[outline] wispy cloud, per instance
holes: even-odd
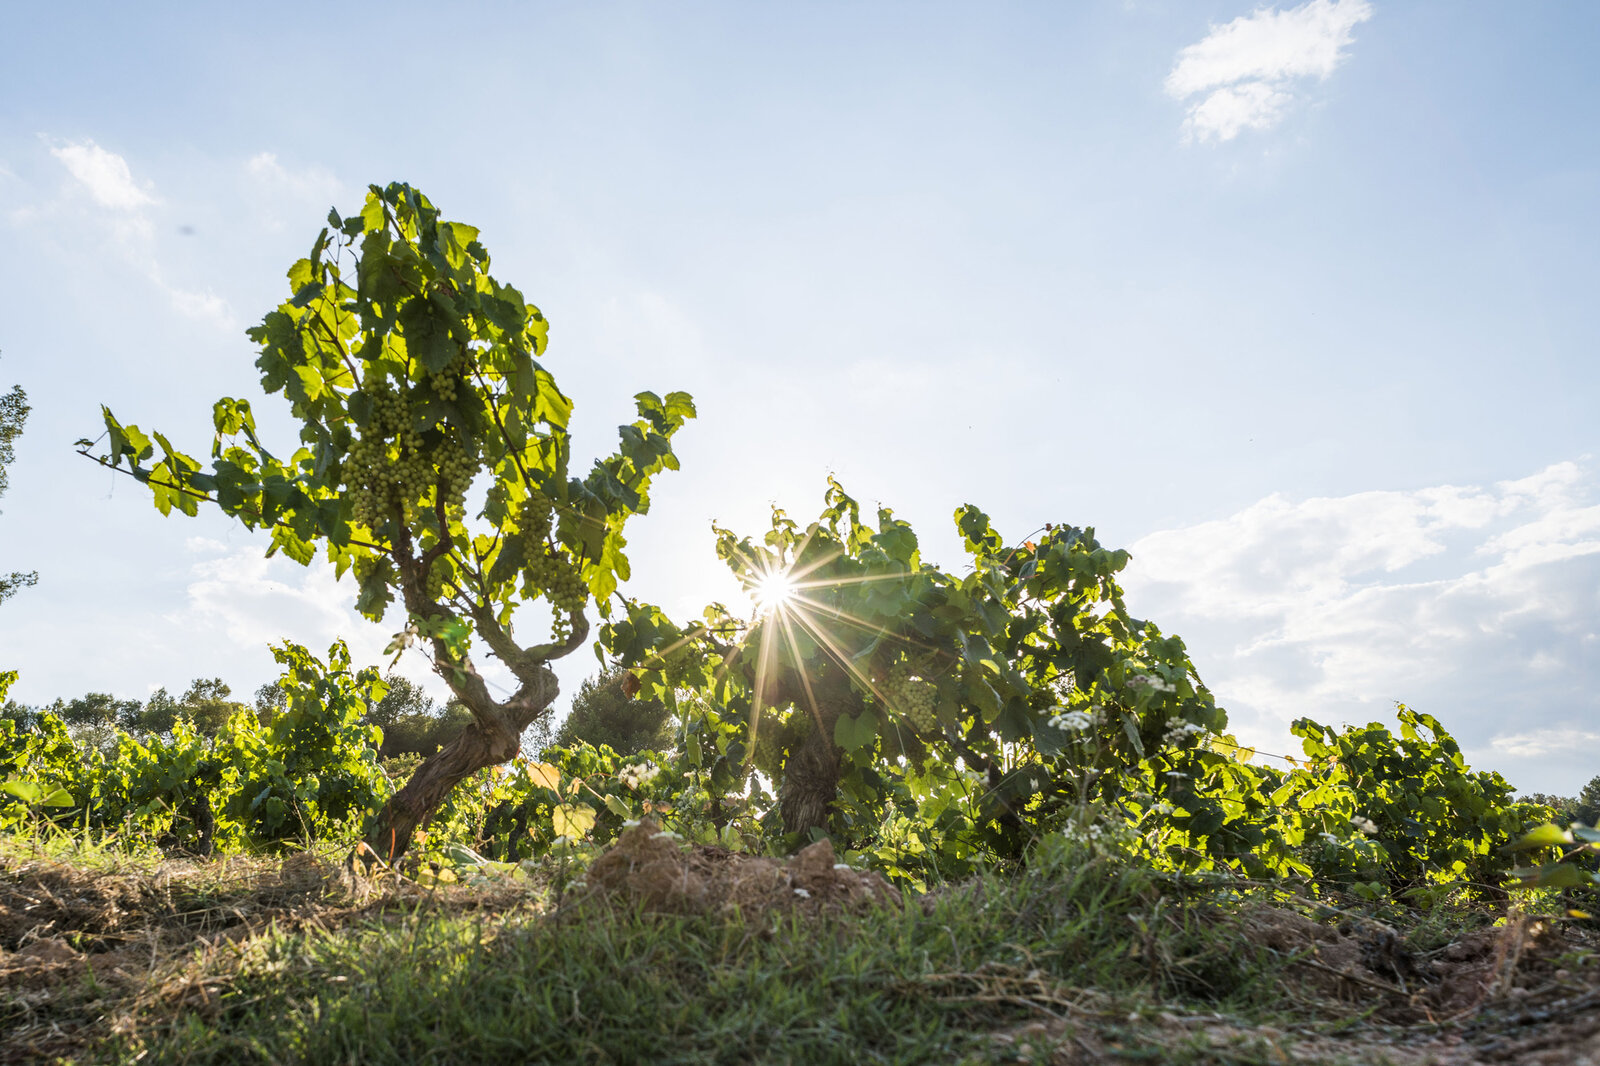
[[[155,252],[156,241],[151,212],[161,205],[150,183],[138,183],[126,159],[88,139],[50,147],[51,154],[65,167],[72,178],[99,208],[108,213],[113,242],[136,269],[166,294],[173,309],[185,317],[212,324],[223,330],[235,329],[238,323],[225,300],[212,292],[187,289],[167,281]],[[16,221],[31,221],[33,212],[12,213]]]
[[[132,212],[157,202],[152,195],[135,183],[129,166],[124,158],[101,147],[91,140],[51,148],[51,154],[63,163],[70,173],[89,193],[98,204],[111,210]]]
[[[280,161],[275,153],[263,151],[250,158],[245,165],[245,174],[264,206],[271,204],[262,216],[262,222],[271,230],[283,230],[291,218],[297,218],[304,222],[305,207],[314,206],[320,209],[315,217],[346,198],[348,191],[340,180],[328,170],[317,166],[287,167]]]
[[[203,640],[252,651],[290,636],[319,655],[336,639],[346,640],[356,666],[376,665],[387,672],[392,656],[384,651],[394,633],[406,625],[406,611],[395,605],[380,625],[355,613],[353,577],[339,582],[333,566],[320,558],[303,567],[281,556],[265,557],[257,543],[234,547],[204,537],[192,537],[184,545],[193,559],[187,591],[187,610],[164,619],[175,627],[203,634]],[[450,699],[448,688],[432,671],[429,658],[415,649],[401,657],[393,670],[426,688],[436,700]],[[494,693],[507,696],[517,685],[507,669],[480,650],[475,661]]]
[[[1327,79],[1345,61],[1355,26],[1372,17],[1374,7],[1366,0],[1312,0],[1287,12],[1267,7],[1212,29],[1205,38],[1182,49],[1165,83],[1167,93],[1177,99],[1188,101],[1188,116],[1184,125],[1186,135],[1197,140],[1230,140],[1246,129],[1264,130],[1277,124],[1286,114],[1303,82]]]
[[[1276,494],[1221,520],[1154,534],[1134,544],[1128,582],[1131,607],[1188,639],[1195,661],[1244,735],[1271,750],[1287,742],[1285,725],[1301,715],[1332,723],[1378,718],[1396,699],[1436,714],[1475,756],[1531,789],[1541,777],[1574,788],[1595,771],[1588,746],[1563,744],[1558,738],[1587,735],[1600,713],[1600,497],[1593,472],[1576,463],[1559,463],[1528,478],[1485,486],[1447,486],[1296,501]]]
[[[186,549],[195,557],[187,590],[187,611],[165,618],[175,628],[203,631],[206,642],[227,644],[238,650],[256,650],[290,636],[320,656],[335,639],[345,639],[358,666],[378,664],[387,667],[390,657],[383,652],[391,633],[405,624],[403,614],[391,625],[375,625],[352,611],[353,593],[349,580],[339,584],[332,566],[319,559],[306,568],[280,557],[266,558],[257,544],[231,548],[217,541],[197,537],[188,539]],[[436,698],[448,698],[444,687],[418,655],[407,655],[397,664],[396,671],[429,689]]]

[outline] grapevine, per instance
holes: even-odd
[[[211,467],[104,411],[108,454],[91,455],[95,441],[80,441],[81,452],[148,485],[158,509],[192,514],[207,501],[251,527],[271,530],[272,548],[306,565],[321,547],[341,575],[351,569],[360,585],[356,609],[378,621],[398,597],[408,616],[407,634],[421,634],[431,648],[436,668],[481,728],[461,733],[466,750],[421,765],[404,802],[389,806],[373,838],[389,855],[404,851],[413,830],[469,772],[513,758],[523,731],[547,713],[559,689],[549,662],[576,651],[589,631],[591,600],[603,614],[628,570],[623,529],[630,517],[645,511],[654,475],[677,466],[670,438],[695,412],[687,394],[637,393],[638,421],[622,427],[616,452],[598,459],[587,477],[570,476],[570,402],[541,363],[550,327],[538,308],[488,273],[490,259],[474,227],[448,220],[414,187],[374,185],[357,215],[332,213],[308,255],[289,268],[289,296],[250,330],[265,392],[284,394],[300,424],[300,449],[280,460],[259,439],[249,402],[225,397],[211,411],[216,434]],[[544,597],[555,612],[553,642],[522,647],[512,636],[513,615],[521,602]],[[476,639],[512,670],[518,687],[503,700],[493,697],[470,656]]]

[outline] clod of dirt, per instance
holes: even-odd
[[[1373,919],[1350,919],[1332,927],[1290,910],[1273,907],[1255,907],[1242,912],[1241,919],[1251,941],[1289,961],[1296,979],[1321,996],[1344,1002],[1372,1002],[1375,993],[1381,1002],[1380,1015],[1391,1021],[1414,1021],[1422,982],[1415,958],[1394,928]]]
[[[686,845],[648,819],[625,831],[589,868],[582,900],[604,899],[641,905],[646,911],[683,914],[736,909],[747,915],[773,909],[793,909],[809,914],[856,912],[877,906],[899,906],[901,896],[881,875],[838,864],[831,842],[825,839],[807,847],[786,861],[737,853],[713,845]]]

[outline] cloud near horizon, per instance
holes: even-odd
[[[1569,461],[1524,478],[1488,486],[1446,486],[1295,501],[1276,494],[1221,520],[1152,534],[1135,543],[1126,583],[1132,610],[1187,638],[1192,656],[1243,739],[1271,751],[1296,753],[1286,725],[1302,715],[1330,724],[1392,718],[1392,704],[1399,701],[1436,715],[1481,766],[1500,770],[1528,791],[1574,790],[1600,770],[1600,747],[1592,727],[1600,717],[1600,503],[1593,471]],[[1484,692],[1511,693],[1486,704]]]
[[[1183,130],[1187,139],[1229,141],[1245,129],[1266,130],[1280,122],[1294,103],[1300,84],[1310,79],[1327,80],[1347,57],[1355,26],[1373,16],[1373,6],[1366,0],[1313,0],[1287,11],[1264,7],[1221,26],[1213,26],[1205,38],[1182,49],[1164,84],[1167,94],[1189,103]]]

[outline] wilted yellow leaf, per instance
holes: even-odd
[[[559,772],[555,767],[548,764],[530,761],[526,765],[527,773],[534,784],[555,791],[559,791],[560,776]]]
[[[564,836],[573,840],[579,839],[589,832],[595,823],[596,813],[593,808],[585,804],[563,804],[553,809],[552,814],[553,825],[557,836]]]

